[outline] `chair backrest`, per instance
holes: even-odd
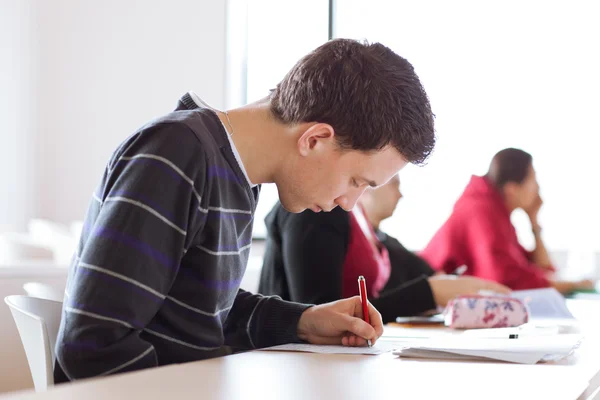
[[[23,285],[23,288],[28,296],[33,297],[44,299],[52,300],[62,302],[63,296],[59,289],[47,284],[38,282],[28,282]]]
[[[5,297],[5,302],[9,306],[17,327],[27,358],[36,391],[43,391],[54,384],[53,371],[55,356],[54,350],[61,318],[62,302],[19,295]]]

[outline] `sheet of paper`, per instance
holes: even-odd
[[[533,364],[549,357],[557,359],[568,355],[577,347],[583,338],[581,335],[570,335],[541,336],[515,339],[490,339],[461,336],[447,338],[415,341],[410,343],[404,342],[394,354],[407,357],[440,358],[450,358],[463,359],[468,356],[472,359],[492,359],[525,364]]]
[[[542,289],[538,289],[515,291],[511,292],[511,297],[519,299],[525,303],[528,306],[532,319],[545,319],[549,318],[566,319],[575,319],[566,306],[565,298],[557,291],[553,288],[544,288]]]
[[[392,351],[397,346],[389,344],[378,343],[372,347],[354,347],[331,345],[294,344],[288,344],[282,345],[259,349],[259,350],[270,351],[308,352],[326,354],[354,354],[377,355]]]
[[[481,360],[496,360],[515,363],[526,364],[534,364],[542,360],[545,356],[545,352],[488,352],[463,350],[450,352],[446,351],[418,349],[402,349],[394,351],[394,354],[403,357],[418,358],[458,360],[458,361]]]

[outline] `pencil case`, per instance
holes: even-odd
[[[451,328],[464,329],[489,328],[512,327],[519,326],[529,321],[529,312],[525,304],[521,300],[509,297],[499,296],[467,295],[457,297],[449,302],[445,310],[445,315],[444,319],[445,325]]]

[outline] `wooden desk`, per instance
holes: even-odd
[[[521,365],[490,362],[462,362],[398,359],[390,353],[379,356],[328,355],[257,351],[199,362],[176,365],[59,386],[44,393],[22,392],[1,399],[67,400],[72,399],[178,399],[182,398],[209,399],[383,399],[413,398],[466,399],[587,399],[598,386],[598,374],[600,367],[600,334],[588,337],[576,354],[557,364]],[[569,306],[578,317],[585,318],[586,332],[596,330],[594,316],[600,315],[600,302],[578,302],[570,302]]]

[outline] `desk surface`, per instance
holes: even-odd
[[[594,321],[600,313],[600,302],[570,301],[568,306],[582,322],[587,339],[573,355],[558,363],[531,365],[520,365],[491,362],[464,362],[400,359],[390,353],[378,356],[332,355],[258,351],[198,362],[170,366],[59,386],[43,393],[24,392],[6,396],[0,399],[40,399],[45,400],[142,398],[147,399],[183,398],[222,399],[367,399],[403,398],[520,399],[587,399],[600,385],[600,335],[587,335],[592,332],[600,332],[600,321]],[[392,335],[402,328],[390,327],[387,334]]]

